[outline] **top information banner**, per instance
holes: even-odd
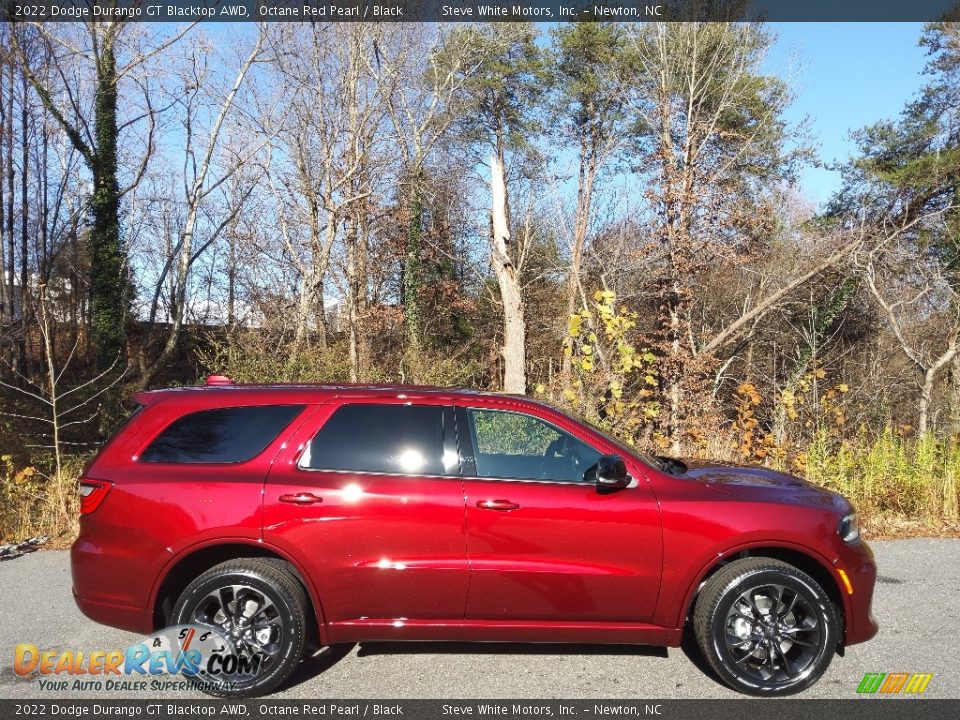
[[[0,0],[0,19],[31,22],[66,21],[205,22],[260,22],[264,21],[325,22],[507,22],[522,21],[545,22],[761,21],[780,22],[886,22],[907,21],[922,22],[960,19],[960,0],[675,0],[664,2],[631,0],[416,0]]]

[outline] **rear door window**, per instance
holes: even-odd
[[[429,476],[444,476],[444,410],[443,406],[387,404],[346,404],[337,409],[316,434],[301,457],[299,465],[303,469]]]
[[[237,463],[249,460],[261,453],[303,409],[305,405],[266,405],[210,409],[191,413],[180,418],[165,429],[142,454],[140,460],[149,463],[170,463],[191,464],[214,463]]]

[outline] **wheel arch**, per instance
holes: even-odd
[[[319,642],[326,645],[326,635],[323,610],[315,588],[297,561],[275,547],[254,541],[247,542],[233,538],[220,541],[209,541],[201,545],[188,547],[167,564],[153,593],[151,603],[153,629],[160,629],[166,625],[176,600],[191,581],[207,570],[224,561],[246,557],[272,559],[282,563],[304,588],[310,600],[311,621],[314,625]]]
[[[681,625],[686,624],[693,615],[695,604],[703,588],[712,576],[724,567],[737,560],[750,557],[767,557],[785,562],[808,574],[823,588],[835,606],[841,630],[838,634],[838,652],[842,653],[845,640],[848,614],[850,610],[847,597],[842,593],[840,585],[830,564],[816,552],[806,548],[783,544],[759,544],[732,550],[716,558],[702,570],[697,579],[689,588],[683,607],[686,613],[681,619]]]

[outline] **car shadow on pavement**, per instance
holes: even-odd
[[[532,643],[493,642],[414,642],[392,641],[390,642],[364,642],[359,644],[358,657],[381,655],[410,654],[456,654],[473,655],[477,654],[518,655],[632,655],[658,657],[667,657],[667,648],[651,646],[616,644]]]
[[[284,690],[308,681],[323,673],[335,665],[348,655],[355,646],[354,644],[339,644],[324,647],[305,657],[287,681],[281,686]]]
[[[356,644],[342,644],[324,647],[303,660],[284,686],[287,689],[309,681],[331,668],[346,657],[356,646],[358,658],[389,655],[444,654],[477,655],[559,655],[580,656],[609,655],[668,658],[669,649],[665,647],[622,644],[535,643],[487,642],[464,642],[369,641]],[[691,633],[684,632],[681,650],[694,665],[718,684],[722,684],[712,669],[703,659]]]
[[[681,650],[690,662],[699,670],[717,684],[726,688],[726,686],[719,677],[703,656],[695,637],[691,623],[687,623],[684,629],[681,641]]]

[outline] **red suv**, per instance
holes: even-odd
[[[284,682],[308,646],[374,640],[430,640],[625,643],[678,647],[687,624],[718,678],[739,692],[770,696],[799,692],[819,679],[837,651],[873,637],[878,629],[870,609],[877,569],[848,500],[797,478],[764,468],[713,464],[646,456],[543,403],[526,398],[448,389],[390,386],[244,386],[213,376],[206,387],[159,390],[135,395],[140,408],[90,465],[81,479],[81,532],[71,551],[74,595],[81,611],[98,622],[143,633],[185,623],[215,630],[261,660],[257,676],[216,690],[220,694],[265,694]]]

